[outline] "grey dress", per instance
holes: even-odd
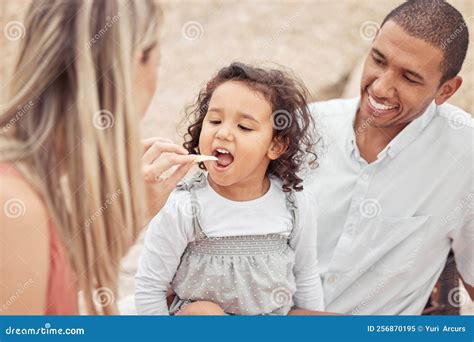
[[[176,273],[171,284],[176,296],[170,308],[170,315],[175,313],[189,303],[202,300],[217,303],[227,314],[236,315],[286,315],[293,305],[293,296],[296,292],[295,277],[293,271],[295,263],[295,253],[288,243],[297,226],[298,213],[294,193],[290,192],[286,193],[286,205],[292,216],[292,229],[289,236],[278,234],[229,236],[225,237],[207,237],[199,222],[198,211],[196,207],[197,199],[195,193],[196,189],[206,185],[206,174],[198,173],[189,181],[183,182],[178,185],[178,191],[190,191],[193,214],[193,225],[195,240],[187,245]]]

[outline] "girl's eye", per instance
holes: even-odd
[[[214,125],[220,124],[222,122],[219,120],[209,120],[209,124],[210,123]]]
[[[238,125],[239,128],[245,131],[253,131],[253,129],[246,127],[242,125]]]

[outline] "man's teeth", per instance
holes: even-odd
[[[216,151],[222,154],[226,154],[231,153],[226,150],[222,149],[221,149],[217,149]]]
[[[375,108],[379,110],[389,110],[397,107],[396,105],[382,104],[378,103],[373,97],[369,95],[368,98],[371,105]]]

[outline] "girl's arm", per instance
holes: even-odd
[[[299,219],[299,224],[296,228],[295,234],[290,241],[290,245],[295,251],[295,267],[294,269],[296,281],[296,292],[294,296],[295,308],[317,311],[324,311],[324,300],[317,255],[317,228],[316,204],[310,193],[306,191],[297,194]]]
[[[135,300],[138,314],[155,315],[168,315],[169,313],[166,299],[167,295],[167,291],[179,265],[181,257],[188,243],[193,240],[192,219],[188,215],[181,213],[178,203],[191,203],[191,201],[184,196],[189,196],[189,193],[180,191],[174,191],[166,205],[150,223],[145,238],[144,248],[140,259],[136,279]]]

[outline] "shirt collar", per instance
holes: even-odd
[[[437,107],[434,100],[427,108],[423,114],[414,120],[408,125],[390,142],[388,146],[390,147],[389,152],[390,157],[393,158],[417,138],[419,137],[422,132],[429,124],[431,122],[437,111]]]
[[[433,100],[424,112],[424,113],[410,123],[389,143],[383,151],[379,153],[379,156],[385,152],[392,158],[393,158],[418,137],[421,133],[430,123],[437,112],[437,106]],[[357,154],[359,153],[356,145],[354,126],[355,117],[360,103],[360,97],[358,97],[354,104],[351,116],[351,120],[349,120],[347,147],[350,153],[354,152]]]
[[[347,138],[348,136],[346,143],[348,149],[351,154],[355,152],[357,154],[358,154],[358,150],[356,146],[354,127],[355,117],[359,107],[360,101],[360,97],[356,97],[358,98],[355,98],[351,105],[351,108],[350,119],[348,122],[348,126],[346,127],[347,131]]]

